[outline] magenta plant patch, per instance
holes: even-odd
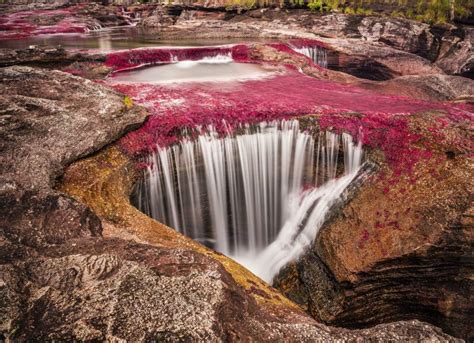
[[[472,106],[437,102],[428,102],[404,97],[385,95],[357,87],[309,77],[291,68],[286,68],[285,72],[270,78],[238,82],[196,83],[163,85],[151,84],[123,84],[109,83],[112,87],[131,97],[135,103],[145,106],[151,115],[141,128],[130,133],[121,140],[120,144],[129,154],[138,155],[154,148],[156,144],[163,146],[177,142],[184,131],[191,132],[201,126],[214,125],[219,131],[231,130],[240,124],[296,117],[313,114],[318,116],[321,129],[339,132],[347,132],[360,139],[368,147],[380,149],[385,154],[387,161],[397,175],[411,172],[415,163],[432,155],[428,148],[415,146],[422,137],[410,130],[408,116],[412,114],[437,111],[446,122],[472,121]],[[244,44],[231,47],[176,49],[140,49],[110,54],[106,63],[118,70],[144,64],[172,61],[170,56],[178,56],[179,60],[188,59],[197,60],[207,56],[225,53],[231,53],[237,60],[250,62],[248,48]]]
[[[69,33],[82,33],[87,31],[87,25],[76,16],[77,12],[85,6],[83,5],[77,5],[68,7],[63,9],[47,10],[41,10],[23,11],[4,15],[0,15],[0,40],[11,39],[19,39],[42,34]],[[56,22],[52,25],[41,25],[36,23],[38,18],[50,18],[52,22]]]

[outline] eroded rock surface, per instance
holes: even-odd
[[[155,247],[122,240],[90,237],[92,233],[78,232],[76,238],[67,237],[64,244],[47,245],[35,244],[28,246],[10,238],[8,230],[2,232],[2,249],[21,251],[23,255],[11,261],[2,254],[0,300],[3,310],[0,316],[0,331],[2,337],[17,341],[44,340],[114,340],[141,341],[155,340],[170,341],[183,340],[190,341],[245,341],[249,340],[266,341],[358,341],[365,339],[381,342],[388,340],[404,341],[421,339],[448,342],[457,341],[430,325],[415,321],[387,324],[366,330],[353,331],[326,327],[317,323],[305,314],[283,309],[262,308],[233,279],[215,260],[198,253],[187,250]],[[63,238],[61,232],[57,232],[57,238]],[[32,236],[30,231],[24,238]]]
[[[81,157],[96,151],[143,121],[146,113],[132,106],[128,107],[124,100],[124,96],[91,81],[58,71],[45,70],[26,67],[10,67],[0,69],[0,97],[2,120],[1,169],[3,189],[19,191],[28,190],[49,190],[53,184],[56,177],[60,175],[63,166]]]
[[[433,27],[427,24],[411,20],[369,16],[336,14],[320,15],[301,10],[283,11],[264,9],[256,10],[240,15],[190,10],[185,9],[171,13],[158,9],[142,21],[142,25],[148,30],[155,30],[162,39],[179,39],[184,36],[198,38],[317,38],[327,43],[336,56],[342,56],[339,66],[333,65],[349,72],[356,68],[363,69],[367,63],[376,68],[386,68],[383,72],[387,78],[405,75],[421,75],[445,73],[469,76],[472,70],[472,29],[463,27],[449,26]],[[353,73],[358,77],[362,74]],[[333,62],[339,62],[337,57]],[[348,68],[345,64],[353,67]]]
[[[229,266],[236,263],[214,253],[209,253],[170,229],[142,216],[120,218],[119,202],[127,203],[128,162],[122,165],[125,183],[112,184],[115,165],[121,159],[118,149],[112,160],[99,157],[81,160],[71,177],[82,186],[78,191],[84,196],[110,200],[101,204],[111,211],[102,213],[96,205],[97,214],[83,204],[53,189],[55,178],[61,174],[65,165],[99,149],[144,119],[144,112],[124,100],[124,96],[90,81],[60,72],[24,67],[8,67],[0,70],[2,114],[2,170],[0,229],[0,308],[0,339],[19,341],[43,340],[111,340],[146,341],[150,340],[263,341],[361,341],[413,340],[456,341],[433,326],[415,321],[386,324],[370,329],[353,331],[328,327],[318,323],[274,290],[263,290],[256,278],[245,271],[234,274],[228,271]],[[135,239],[131,233],[140,234],[139,228],[133,225],[149,225],[160,230],[138,237],[155,245],[145,244],[119,238],[114,225],[131,234],[126,239]],[[95,166],[99,176],[80,168],[82,164]],[[104,226],[109,229],[108,238],[103,237]],[[174,246],[168,242],[182,242]]]
[[[430,322],[443,328],[448,332],[468,341],[472,340],[471,318],[473,309],[471,300],[474,284],[471,278],[474,264],[472,253],[472,195],[474,188],[472,181],[472,150],[471,119],[445,121],[436,113],[405,117],[410,123],[410,130],[424,138],[406,152],[398,151],[399,157],[403,159],[405,154],[415,155],[417,147],[431,153],[409,169],[394,171],[389,160],[381,161],[382,173],[361,187],[351,201],[322,228],[314,245],[302,258],[282,271],[275,285],[293,300],[307,307],[314,316],[327,323],[349,327],[362,327],[376,323],[414,318]],[[343,119],[328,119],[333,127],[347,127]],[[387,137],[385,141],[397,150],[400,144]]]

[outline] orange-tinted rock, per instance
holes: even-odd
[[[470,340],[472,336],[470,317],[473,310],[471,298],[474,285],[471,278],[474,266],[472,226],[469,221],[472,214],[473,171],[471,121],[452,122],[448,121],[436,128],[437,115],[425,113],[407,118],[411,131],[422,135],[423,139],[415,144],[430,150],[433,155],[414,164],[413,168],[396,173],[384,160],[380,161],[381,171],[352,195],[351,199],[339,213],[335,213],[321,231],[313,248],[297,262],[281,273],[276,284],[289,298],[306,305],[314,316],[327,323],[351,327],[362,327],[382,322],[415,318],[427,321],[442,327],[452,334]]]

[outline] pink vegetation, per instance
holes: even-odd
[[[19,39],[34,35],[58,33],[81,33],[87,31],[87,25],[80,21],[74,14],[83,7],[78,5],[62,9],[48,10],[24,11],[0,16],[0,40],[5,39]],[[46,19],[50,20],[53,25],[42,25],[37,23]]]
[[[284,74],[277,74],[270,78],[240,82],[217,83],[145,84],[118,84],[108,80],[111,86],[133,98],[134,102],[148,108],[151,115],[141,128],[129,134],[121,140],[120,144],[130,154],[140,154],[155,148],[156,145],[163,146],[177,142],[184,130],[191,131],[198,126],[213,125],[219,130],[228,130],[242,123],[255,123],[260,121],[290,118],[310,114],[318,114],[321,129],[348,133],[361,140],[366,146],[382,150],[396,175],[412,172],[413,165],[422,159],[431,158],[431,152],[421,144],[421,136],[412,132],[409,126],[408,114],[436,111],[448,122],[472,121],[472,107],[442,103],[433,103],[395,96],[389,96],[352,86],[339,84],[306,76],[288,68]],[[186,51],[182,49],[160,49],[131,51],[126,55],[112,53],[107,62],[118,68],[146,63],[155,63],[160,60],[169,62],[171,52],[179,54],[181,60],[186,56],[192,59],[200,59],[207,53],[214,54],[221,53],[229,48],[197,48]],[[233,56],[239,50],[239,59],[246,60],[249,53],[239,44],[230,48]],[[146,56],[143,61],[139,56]]]
[[[241,62],[245,62],[249,60],[248,53],[248,47],[245,45],[236,45],[232,46],[214,47],[190,48],[167,48],[145,49],[135,49],[111,53],[107,55],[106,66],[113,68],[116,71],[121,71],[149,64],[170,63],[174,59],[181,60],[198,60],[207,57],[212,57],[221,54],[230,54],[235,61]]]

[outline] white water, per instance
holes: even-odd
[[[300,48],[292,47],[293,50],[308,57],[312,60],[314,64],[318,65],[324,68],[327,68],[328,64],[327,57],[327,50],[321,47],[315,46],[313,47],[302,47]]]
[[[264,279],[269,282],[282,267],[299,256],[316,237],[328,211],[357,174],[362,160],[362,149],[360,144],[355,144],[350,136],[345,134],[322,133],[316,139],[309,134],[299,131],[299,121],[285,121],[281,122],[262,123],[255,128],[243,127],[243,134],[220,137],[212,128],[193,141],[185,140],[178,145],[166,148],[158,148],[157,152],[149,156],[149,166],[140,193],[138,207],[152,217],[201,242],[235,259]],[[337,178],[339,149],[344,153],[344,172]]]
[[[97,24],[97,25],[89,27],[86,27],[85,32],[97,32],[103,30],[103,27],[99,24]]]
[[[245,63],[238,63],[234,62],[230,53],[214,55],[197,60],[184,60],[180,61],[176,55],[172,55],[170,59],[172,63],[152,66],[146,68],[136,69],[115,74],[111,80],[124,83],[158,83],[163,84],[187,82],[223,82],[253,80],[260,79],[273,76],[275,74],[257,64]]]

